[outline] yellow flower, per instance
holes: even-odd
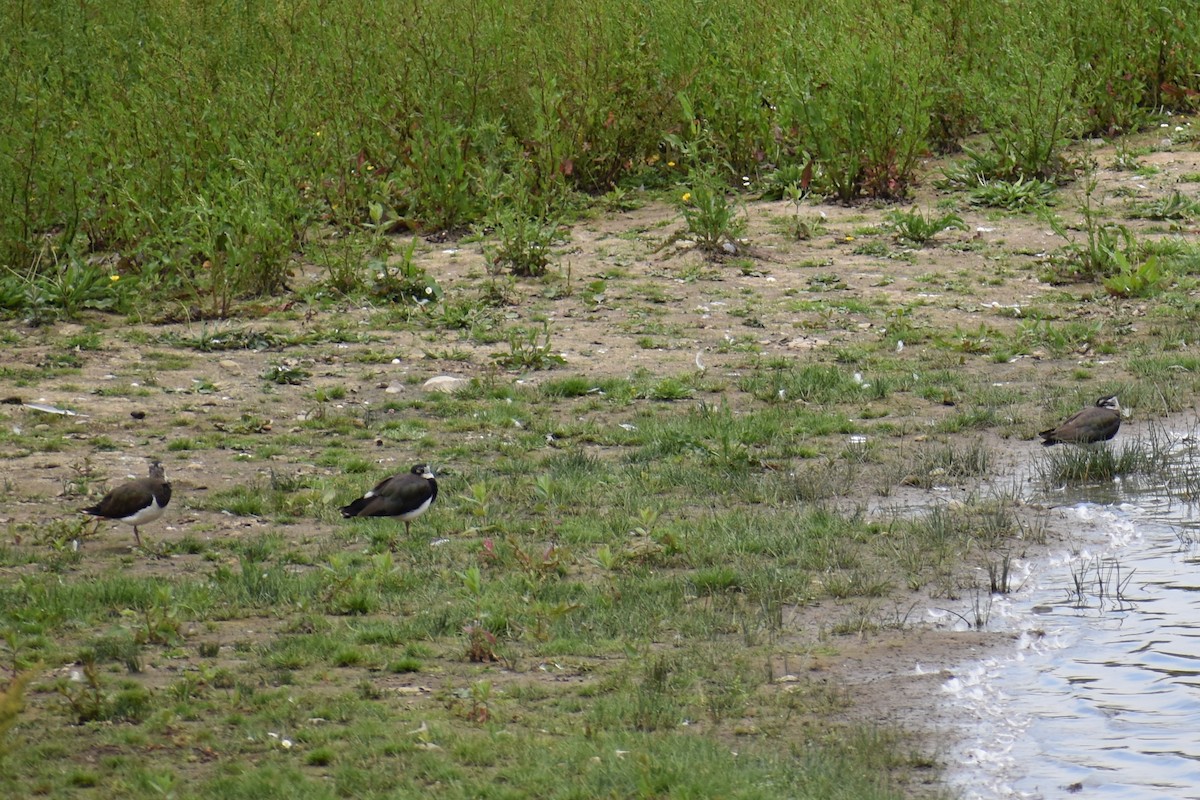
[[[675,166],[675,162],[673,161],[668,161],[667,164],[668,167],[673,167]]]
[[[110,276],[110,280],[114,282],[118,281],[120,279],[120,275],[118,274],[114,274]]]
[[[691,192],[685,192],[681,198],[684,203],[690,202],[691,198]]]

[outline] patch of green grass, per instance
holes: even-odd
[[[953,212],[939,215],[931,214],[927,216],[918,209],[907,211],[894,211],[889,214],[889,219],[894,229],[895,237],[918,246],[923,246],[939,233],[949,229],[965,230],[966,226],[961,218]]]
[[[838,297],[834,299],[796,299],[787,301],[786,308],[791,311],[804,312],[813,312],[823,314],[871,314],[874,310],[867,302],[851,297]]]
[[[67,358],[65,364],[61,358],[58,363],[48,362],[42,366],[34,367],[8,366],[8,365],[0,366],[0,379],[12,382],[14,386],[21,387],[32,386],[48,377],[77,374],[79,370],[77,365],[72,366],[70,362],[78,359]]]
[[[1157,220],[1190,220],[1200,216],[1200,201],[1176,190],[1164,197],[1148,202],[1138,204],[1131,209],[1130,217]]]
[[[541,384],[541,393],[550,398],[565,398],[591,396],[596,396],[619,402],[631,400],[635,393],[634,385],[628,380],[621,378],[595,378],[583,376],[570,376],[565,378],[549,380]]]
[[[1179,353],[1154,356],[1143,356],[1130,360],[1129,369],[1136,377],[1155,382],[1163,380],[1173,373],[1177,375],[1183,374],[1194,375],[1200,380],[1200,357]]]
[[[1032,178],[1028,179],[1020,178],[1012,181],[1000,180],[987,181],[971,189],[968,194],[971,205],[1004,209],[1010,211],[1027,211],[1041,208],[1054,203],[1056,187],[1052,182]]]
[[[187,369],[193,364],[194,359],[181,353],[155,350],[150,350],[142,353],[142,358],[152,363],[155,371],[163,372]]]
[[[1100,348],[1104,343],[1105,326],[1102,322],[1070,321],[1057,323],[1041,320],[1018,322],[1015,337],[1019,352],[1027,353],[1041,348],[1056,356],[1060,356],[1087,348]]]
[[[1061,445],[1046,449],[1045,457],[1038,462],[1038,475],[1047,485],[1059,485],[1063,483],[1106,483],[1118,477],[1134,478],[1139,477],[1161,478],[1171,473],[1170,443],[1167,437],[1152,432],[1149,436],[1087,446]]]
[[[667,377],[659,381],[645,390],[644,396],[651,400],[668,401],[682,400],[691,398],[694,390],[685,382],[677,378]]]
[[[923,446],[914,454],[912,471],[904,482],[927,490],[936,485],[957,484],[969,479],[985,477],[988,473],[991,464],[990,453],[981,441],[975,440],[971,442]]]
[[[281,385],[299,385],[312,376],[310,372],[297,364],[289,362],[279,362],[271,365],[263,372],[262,377],[266,382]]]
[[[822,798],[832,790],[877,797],[878,770],[897,768],[895,754],[868,761],[853,753],[867,739],[853,726],[826,726],[822,745],[801,763],[776,746],[796,713],[829,713],[836,699],[769,692],[762,669],[786,609],[823,597],[873,602],[892,586],[893,539],[859,516],[798,504],[815,487],[782,463],[811,456],[812,441],[855,430],[846,412],[891,396],[898,364],[874,362],[870,350],[861,354],[881,373],[779,360],[753,363],[727,405],[658,403],[652,398],[703,395],[720,382],[706,375],[557,376],[535,388],[481,380],[459,395],[398,404],[370,434],[334,413],[270,441],[286,453],[302,447],[329,478],[277,472],[256,482],[187,497],[190,509],[341,525],[334,535],[303,543],[281,524],[257,533],[174,540],[173,556],[203,555],[198,572],[166,579],[125,577],[115,563],[108,572],[66,585],[37,574],[0,590],[0,626],[14,626],[17,594],[37,609],[34,619],[64,652],[84,628],[94,652],[137,685],[123,686],[101,669],[94,709],[82,695],[71,713],[121,721],[87,733],[98,747],[153,734],[155,720],[172,713],[204,729],[204,744],[229,755],[226,768],[190,765],[188,791],[200,796],[326,796],[328,784],[314,775],[354,763],[344,785],[361,797],[426,788],[430,776],[452,777],[470,795],[518,775],[521,796],[601,795],[652,784],[663,790],[760,797],[764,775],[789,796]],[[333,521],[328,509],[363,490],[378,467],[354,440],[391,433],[404,442],[427,438],[431,460],[450,450],[450,429],[487,434],[465,449],[428,515],[415,522],[411,541],[396,520]],[[195,667],[195,680],[181,678],[162,691],[145,692],[133,667],[167,659]],[[549,761],[592,764],[598,745],[658,754],[638,767],[616,757],[564,779]],[[492,657],[544,665],[513,684],[485,678]],[[21,762],[6,780],[62,782],[69,769],[48,777],[33,762]],[[132,779],[137,759],[100,770],[98,789]],[[256,440],[254,420],[222,419],[225,438]],[[748,717],[763,731],[745,736],[735,760],[718,742],[742,729]],[[856,482],[852,475],[824,464],[816,470],[837,494]],[[904,546],[931,564],[939,544],[912,533]],[[664,655],[651,645],[665,634],[686,644]],[[422,675],[439,677],[432,694],[396,692],[396,687],[432,685]],[[503,459],[492,458],[490,436],[504,430]],[[38,719],[61,719],[64,712],[39,702]],[[400,755],[414,763],[398,780],[393,766]],[[351,434],[333,446],[321,444],[331,430]],[[570,682],[552,678],[595,662]],[[561,436],[559,447],[546,449],[545,430]],[[434,547],[429,530],[454,531]],[[702,720],[703,731],[681,729],[683,720]],[[955,458],[941,459],[941,468],[960,469]]]
[[[87,351],[97,351],[103,349],[102,338],[99,332],[93,331],[86,331],[86,332],[75,334],[66,338],[63,343],[66,348],[74,350]]]
[[[508,351],[493,353],[492,357],[498,365],[508,369],[523,370],[541,370],[550,369],[566,363],[565,358],[552,350],[549,323],[543,323],[540,330],[534,327],[526,328],[515,327],[509,330],[507,339]]]
[[[851,370],[835,366],[794,363],[782,360],[769,362],[767,369],[761,369],[739,380],[739,388],[762,401],[773,402],[797,402],[828,404],[859,402],[868,398],[881,399],[888,395],[887,381],[879,380],[872,381]]]

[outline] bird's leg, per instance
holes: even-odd
[[[410,522],[406,520],[405,522],[406,530],[406,538],[410,538]]]
[[[136,544],[138,548],[142,548],[142,544],[140,540],[140,536],[136,525],[134,525],[133,530]]]

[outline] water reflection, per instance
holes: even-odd
[[[1149,488],[1124,485],[1113,498],[1093,498],[1057,509],[1077,534],[1079,553],[1064,552],[1034,566],[1021,590],[993,605],[989,628],[1018,632],[1015,647],[990,659],[963,666],[944,687],[946,698],[965,722],[963,745],[951,755],[950,783],[966,798],[1121,798],[1127,800],[1200,797],[1200,571],[1200,529],[1196,505],[1179,503]]]

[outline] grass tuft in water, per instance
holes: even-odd
[[[1164,432],[1152,431],[1147,435],[1117,444],[1107,443],[1085,446],[1059,446],[1048,450],[1044,459],[1039,460],[1037,469],[1041,480],[1049,484],[1076,483],[1092,483],[1127,477],[1164,477],[1171,474],[1172,463],[1171,444]]]

